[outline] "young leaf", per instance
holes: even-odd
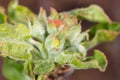
[[[105,57],[103,53],[97,50],[96,51],[95,49],[94,54],[93,58],[92,58],[88,60],[82,60],[80,59],[81,57],[79,53],[75,52],[71,54],[71,52],[67,52],[67,54],[64,52],[58,55],[55,59],[55,61],[59,64],[65,65],[69,65],[75,69],[89,69],[93,68],[98,69],[101,71],[105,71],[107,63],[106,57]]]
[[[54,23],[54,20],[48,20],[47,31],[49,34],[57,32],[57,28]]]
[[[80,34],[81,30],[81,25],[77,24],[78,25],[75,25],[69,28],[69,30],[67,38],[70,42],[72,44],[74,44],[75,41],[79,34]]]
[[[20,80],[32,80],[25,74],[24,73],[24,67],[22,62],[17,62],[13,60],[6,58],[5,57],[3,67],[2,71],[3,69],[3,74],[6,78],[8,80],[17,80],[15,79]]]
[[[86,56],[87,52],[86,48],[82,45],[80,44],[76,44],[74,45],[75,47],[80,53],[83,57],[84,58]]]
[[[22,23],[27,24],[26,16],[27,18],[28,16],[31,20],[34,15],[35,18],[36,15],[30,10],[26,7],[19,5],[18,4],[18,0],[12,0],[8,6],[8,13],[9,19],[12,23],[16,24],[18,21],[18,23]]]
[[[29,20],[28,18],[28,27],[33,38],[34,38],[41,42],[44,42],[45,36],[45,29],[43,25],[34,17],[32,18],[34,19]]]
[[[89,69],[93,68],[98,69],[101,71],[105,71],[107,65],[107,61],[106,58],[103,53],[97,50],[96,51],[95,49],[93,58],[88,60],[82,61],[81,61],[78,59],[72,59],[70,64],[69,65],[75,69]]]
[[[98,24],[96,25],[91,27],[89,33],[90,39],[92,39],[95,35],[97,31],[102,30],[106,30],[120,33],[120,24],[118,23],[114,23],[114,22],[110,24],[106,23]]]
[[[85,19],[89,21],[103,23],[107,23],[105,22],[110,23],[111,21],[109,18],[102,9],[102,8],[97,5],[91,5],[87,8],[85,8],[73,10],[69,12],[68,13],[73,16],[78,16],[78,19],[82,20],[80,19]],[[63,12],[63,14],[64,14],[64,13]]]
[[[48,57],[48,53],[43,43],[41,43],[32,39],[29,40],[30,44],[31,44],[38,50],[39,54],[39,56],[43,57],[42,58],[42,59],[46,59]]]
[[[37,74],[46,74],[50,72],[54,69],[55,65],[53,61],[49,59],[45,59],[47,60],[41,60],[35,63],[34,73]]]
[[[63,49],[65,41],[64,39],[59,39],[55,36],[57,35],[52,34],[48,36],[45,41],[45,47],[47,50],[50,56],[53,54],[55,54],[53,55],[57,54]]]
[[[41,6],[40,11],[38,15],[38,19],[43,26],[46,27],[47,25],[47,15],[45,10],[44,10]]]
[[[120,33],[120,24],[114,23],[112,24],[100,24],[91,28],[89,33],[90,37],[91,40],[89,41],[83,42],[83,45],[88,49],[90,49],[95,46],[101,43],[105,42],[109,42],[115,39]]]
[[[76,38],[74,42],[76,44],[80,44],[84,39],[85,41],[86,36],[87,38],[88,33],[86,32],[82,32],[84,33],[79,34]]]
[[[14,25],[6,24],[1,24],[0,27],[0,41],[7,41],[11,40],[9,41],[13,40],[17,41],[16,40],[20,41],[24,41],[30,39],[31,37],[31,35],[29,31],[25,25],[21,24]]]
[[[83,44],[87,49],[90,49],[95,46],[101,43],[105,42],[109,42],[115,39],[119,34],[119,33],[112,31],[103,30],[99,30],[99,32],[98,30],[95,36],[91,41],[85,42],[85,45],[83,41]]]
[[[58,13],[55,9],[51,7],[50,10],[50,16],[48,18],[52,20],[55,20],[59,18],[59,14]]]
[[[79,58],[80,61],[82,58],[81,54],[78,52],[74,50],[73,52],[71,47],[70,50],[67,50],[62,52],[57,55],[56,55],[54,59],[56,63],[63,65],[66,65],[71,64],[71,60]]]
[[[61,19],[69,26],[73,26],[77,24],[78,22],[77,16],[72,16],[66,12],[67,13],[60,13],[59,16],[60,14],[60,19]]]
[[[9,57],[16,60],[24,60],[22,61],[26,60],[30,60],[32,57],[30,51],[31,46],[25,43],[25,42],[11,41],[0,41],[0,55],[6,57],[8,56]]]
[[[98,62],[99,70],[101,71],[105,71],[106,67],[108,63],[106,58],[104,54],[100,51],[98,50],[94,50],[94,59]]]
[[[1,24],[0,27],[0,55],[4,56],[5,57],[7,56],[14,59],[19,60],[27,60],[31,59],[32,56],[31,55],[30,51],[29,51],[32,46],[28,45],[25,41],[29,39],[30,39],[31,35],[29,31],[26,27],[26,26],[22,24],[18,24],[17,26],[13,26],[8,24]]]
[[[64,24],[62,25],[58,28],[57,38],[58,36],[59,39],[63,39],[67,38],[67,37],[69,33],[68,26]]]
[[[40,53],[37,49],[32,48],[34,49],[31,49],[32,61],[33,62],[35,62],[43,59],[43,56],[41,55],[41,51]]]

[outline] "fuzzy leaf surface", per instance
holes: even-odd
[[[97,5],[91,5],[87,8],[84,8],[73,10],[67,13],[72,16],[78,16],[79,21],[80,20],[85,19],[92,22],[107,23],[105,22],[110,23],[111,22],[109,18],[105,13],[102,8]],[[64,15],[64,12],[63,13]]]
[[[31,35],[28,29],[27,29],[25,25],[19,24],[15,26],[12,26],[8,24],[1,24],[0,27],[0,55],[5,56],[3,57],[9,56],[11,58],[18,60],[26,60],[31,59],[31,54],[29,50],[31,50],[29,49],[33,47],[31,46],[25,42],[26,40],[30,39]]]
[[[34,73],[39,74],[46,74],[50,72],[54,69],[55,65],[53,61],[49,59],[45,59],[47,60],[43,60],[36,62],[34,70]]]
[[[83,42],[83,45],[85,43],[85,45],[84,46],[88,49],[90,49],[95,46],[101,43],[105,42],[109,42],[115,39],[120,33],[120,24],[116,23],[112,23],[114,24],[99,24],[95,26],[94,26],[91,28],[89,33],[90,41],[87,42]]]
[[[105,55],[101,52],[97,50],[94,51],[94,56],[90,57],[92,58],[88,57],[86,59],[82,60],[81,61],[81,57],[79,53],[77,52],[73,52],[75,53],[71,52],[73,53],[69,52],[65,53],[67,52],[64,52],[58,55],[55,59],[55,61],[59,64],[65,65],[69,65],[75,69],[89,69],[93,68],[98,69],[101,71],[105,71],[106,65],[107,65],[107,61]],[[90,59],[87,59],[88,58]]]

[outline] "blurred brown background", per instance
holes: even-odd
[[[120,22],[120,0],[20,0],[20,4],[24,5],[28,7],[34,11],[36,13],[38,13],[40,5],[41,6],[42,6],[46,9],[48,14],[49,14],[49,7],[53,7],[57,9],[60,13],[60,11],[64,11],[73,9],[83,7],[89,6],[91,4],[97,4],[101,6],[112,20],[115,21]],[[104,43],[94,48],[94,49],[98,49],[105,53],[105,54],[107,57],[109,63],[107,68],[106,72],[100,72],[97,70],[92,69],[90,70],[83,70],[75,71],[71,76],[67,77],[65,75],[65,79],[63,80],[120,80],[120,60],[119,62],[120,58],[120,35],[117,39],[112,42],[108,43]],[[0,6],[5,6],[3,7],[7,8],[7,5],[10,0],[0,0]],[[5,80],[2,74],[1,67],[2,67],[2,63],[3,61],[1,57],[0,58],[0,80]],[[88,28],[89,24],[86,22],[84,23],[83,24],[83,29],[84,29]],[[92,52],[92,50],[90,50],[89,53],[90,55]]]

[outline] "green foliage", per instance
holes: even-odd
[[[87,8],[84,8],[73,10],[69,12],[68,12],[71,16],[75,16],[76,15],[80,20],[85,19],[89,21],[102,23],[106,23],[104,22],[110,23],[111,21],[108,16],[104,13],[103,9],[97,5],[91,5]]]
[[[52,71],[54,69],[55,65],[53,61],[49,59],[45,59],[47,60],[42,60],[35,63],[34,73],[39,74],[47,74],[47,73]]]
[[[25,25],[21,24],[15,25],[15,26],[7,24],[1,24],[0,27],[0,55],[4,56],[5,57],[9,56],[10,57],[17,60],[27,60],[31,59],[31,56],[32,58],[30,51],[28,50],[32,47],[30,45],[25,42],[25,40],[29,39],[31,35],[30,34],[29,30],[27,29]]]
[[[5,23],[7,19],[6,14],[5,16],[4,8],[2,7],[0,7],[0,24]]]
[[[66,65],[74,69],[88,69],[93,68],[98,69],[101,71],[105,71],[107,64],[107,60],[105,56],[102,52],[98,50],[94,50],[94,55],[92,56],[87,56],[87,50],[92,48],[97,45],[104,42],[108,42],[114,40],[120,33],[120,24],[118,23],[114,23],[111,21],[100,7],[96,5],[91,5],[91,6],[87,8],[77,9],[70,11],[66,12],[58,13],[55,9],[51,8],[51,12],[49,16],[47,17],[45,10],[42,8],[40,8],[40,12],[38,16],[38,18],[32,11],[25,7],[18,4],[18,0],[12,0],[9,5],[8,8],[8,18],[9,22],[7,22],[6,17],[7,16],[3,14],[3,8],[0,8],[0,56],[5,57],[5,59],[3,67],[3,72],[5,77],[9,80],[17,80],[15,79],[22,80],[47,80],[46,76],[49,76],[55,68],[59,68]],[[89,29],[83,32],[82,29],[81,24],[78,22],[82,20],[85,19],[91,22],[97,22],[97,25],[94,25]],[[11,74],[10,75],[12,69],[13,73]]]
[[[84,42],[83,43],[84,46],[88,49],[90,49],[95,46],[99,44],[104,42],[108,42],[114,40],[120,33],[120,24],[116,23],[108,24],[109,23],[105,23],[103,24],[99,24],[92,27],[91,28],[89,33],[90,39],[90,41]]]
[[[18,22],[26,24],[27,21],[26,20],[27,17],[31,18],[36,15],[30,10],[28,8],[21,5],[18,5],[18,0],[13,0],[9,3],[8,8],[8,16],[10,21],[15,24],[15,23],[19,23]]]
[[[14,60],[13,60],[6,58],[4,60],[3,69],[3,73],[5,77],[9,80],[17,80],[15,79],[20,80],[31,80],[24,72],[24,66],[22,62],[19,62],[19,63]]]

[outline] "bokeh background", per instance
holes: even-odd
[[[91,4],[96,4],[100,5],[112,20],[115,21],[120,22],[120,0],[20,0],[20,4],[24,5],[28,7],[33,11],[36,13],[40,12],[39,11],[39,7],[41,6],[45,8],[47,12],[48,16],[49,14],[49,8],[52,7],[53,7],[58,10],[57,11],[61,12],[62,11],[66,11],[77,8],[86,7],[90,5]],[[100,72],[97,70],[92,69],[88,70],[77,70],[71,75],[69,77],[67,76],[64,77],[64,80],[120,80],[120,36],[118,36],[113,42],[105,43],[99,45],[94,48],[94,49],[98,49],[105,53],[105,54],[107,57],[109,63],[107,68],[106,72]],[[3,59],[4,58],[0,57],[0,80],[7,80],[3,77],[2,72],[2,67]],[[0,6],[7,8],[7,6],[10,0],[0,0]],[[81,24],[83,24],[82,29],[83,27],[83,31],[84,30],[90,27],[91,24],[85,21]],[[91,54],[93,50],[93,49],[89,51],[88,50],[88,54]]]

